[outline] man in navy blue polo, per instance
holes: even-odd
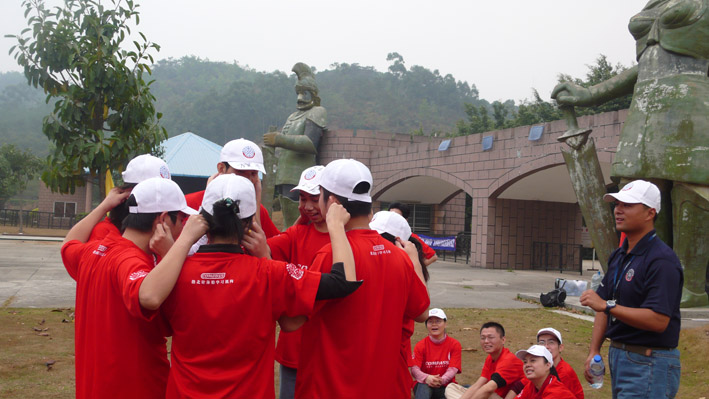
[[[586,290],[580,298],[581,304],[590,307],[596,312],[589,354],[585,364],[585,377],[591,383],[589,365],[592,358],[599,353],[605,337],[610,338],[609,361],[613,398],[643,398],[674,397],[679,386],[680,372],[679,352],[677,348],[681,323],[679,307],[683,282],[682,267],[675,253],[655,234],[654,221],[660,210],[661,197],[659,189],[653,184],[642,180],[637,180],[626,184],[619,193],[605,195],[604,200],[615,203],[614,215],[617,230],[626,233],[626,238],[621,247],[614,251],[609,258],[608,270],[598,291]]]

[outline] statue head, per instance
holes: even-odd
[[[299,62],[293,66],[292,71],[296,73],[298,80],[295,86],[295,88],[297,95],[297,108],[300,110],[306,110],[320,105],[320,99],[318,96],[318,90],[313,73],[309,66],[301,62]]]

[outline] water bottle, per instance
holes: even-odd
[[[590,384],[591,387],[595,389],[600,389],[603,385],[603,381],[605,370],[604,364],[600,355],[595,355],[590,364],[590,373],[593,377],[593,383]]]
[[[591,283],[591,288],[589,288],[595,292],[600,285],[602,281],[603,277],[600,271],[597,272],[597,273],[592,276]]]

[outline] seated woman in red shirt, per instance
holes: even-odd
[[[521,399],[576,399],[575,395],[563,384],[559,380],[553,365],[553,359],[552,355],[546,347],[539,345],[533,345],[527,350],[521,350],[516,352],[516,356],[523,361],[524,365],[523,369],[527,380],[524,388],[516,398]]]
[[[447,335],[445,330],[447,319],[446,315],[442,309],[434,308],[429,311],[429,316],[425,323],[429,332],[428,336],[417,343],[414,350],[413,363],[411,373],[416,381],[414,388],[415,399],[444,399],[446,386],[450,383],[455,381],[455,375],[461,372],[461,360],[462,348],[460,342]]]
[[[327,222],[333,249],[333,264],[331,274],[320,274],[295,265],[266,259],[269,250],[262,232],[251,220],[257,209],[253,184],[245,178],[231,174],[217,176],[207,187],[200,211],[208,225],[207,234],[208,242],[182,264],[172,264],[172,275],[145,282],[141,287],[159,297],[156,301],[173,331],[170,371],[166,397],[233,398],[241,397],[274,398],[274,360],[275,322],[279,322],[283,330],[294,330],[302,325],[317,299],[328,299],[346,296],[358,287],[352,253],[343,227],[350,215],[340,206],[333,206],[328,213]],[[242,245],[258,256],[245,254]],[[163,262],[171,260],[169,251]],[[257,229],[257,235],[247,231]]]

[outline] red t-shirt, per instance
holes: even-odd
[[[185,262],[175,287],[161,308],[173,331],[171,358],[172,364],[167,390],[167,398],[234,398],[239,397],[274,398],[274,357],[275,323],[281,316],[308,315],[312,310],[321,274],[304,270],[294,265],[237,253],[213,252],[198,252]]]
[[[562,383],[555,377],[550,375],[542,385],[541,389],[537,390],[533,383],[528,379],[523,390],[516,397],[516,399],[574,399],[576,398],[572,392]]]
[[[584,394],[582,386],[576,373],[572,367],[566,362],[560,358],[559,364],[555,365],[560,380],[576,397],[576,399],[584,399]]]
[[[169,369],[165,336],[170,335],[166,326],[156,312],[147,311],[140,306],[138,292],[143,279],[154,267],[154,259],[130,241],[112,233],[102,240],[85,243],[70,241],[63,245],[61,253],[66,270],[77,283],[75,321],[75,344],[76,398],[128,398],[135,399],[164,397]]]
[[[411,337],[415,329],[415,321],[412,319],[405,319],[402,328],[402,347],[401,351],[403,356],[407,359],[407,366],[411,368],[414,364],[411,348]]]
[[[435,255],[436,255],[436,252],[429,246],[417,235],[413,233],[412,232],[412,237],[416,238],[421,244],[422,246],[422,250],[425,259],[429,259]]]
[[[488,380],[493,380],[493,375],[497,374],[495,381],[499,376],[504,382],[504,384],[498,382],[498,387],[495,391],[498,395],[504,398],[508,392],[512,384],[524,377],[523,368],[523,362],[513,354],[506,348],[503,348],[501,354],[497,360],[493,360],[490,354],[488,355],[483,366],[481,376]]]
[[[88,241],[101,240],[110,234],[115,234],[120,236],[121,234],[117,227],[114,225],[109,217],[105,217],[103,220],[96,224],[92,230]]]
[[[261,227],[265,234],[266,238],[270,238],[279,234],[280,232],[271,219],[266,208],[262,204],[260,207],[260,213]],[[205,190],[200,191],[184,195],[188,206],[196,210],[199,210],[203,200]]]
[[[443,342],[439,343],[433,342],[428,335],[416,344],[413,357],[414,361],[414,365],[419,367],[425,374],[442,376],[450,367],[454,367],[458,369],[459,374],[462,370],[462,348],[460,342],[448,335]],[[450,382],[456,382],[454,377]]]
[[[302,399],[334,398],[343,399],[368,397],[373,395],[388,398],[401,398],[410,396],[410,385],[402,376],[408,374],[407,361],[401,354],[403,318],[415,319],[427,309],[429,300],[425,286],[418,277],[406,253],[383,238],[376,231],[365,229],[347,231],[347,236],[354,255],[357,279],[364,281],[357,291],[344,298],[317,302],[316,311],[304,327],[295,397]],[[311,270],[329,272],[332,264],[332,249],[329,243],[318,253]],[[398,376],[394,381],[389,376]]]
[[[316,254],[322,247],[330,242],[329,234],[317,231],[314,225],[294,225],[279,235],[268,239],[268,244],[271,250],[272,259],[293,263],[298,266],[306,268],[313,263]],[[278,362],[284,366],[296,369],[298,368],[299,355],[302,332],[302,328],[292,332],[280,331],[278,338],[275,355]]]

